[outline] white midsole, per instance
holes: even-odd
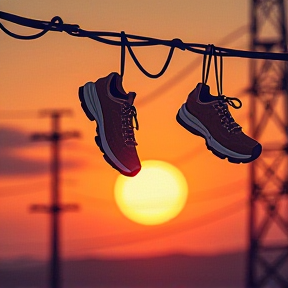
[[[179,116],[183,122],[184,122],[189,126],[200,132],[205,138],[209,147],[213,147],[216,150],[222,154],[227,156],[230,157],[241,159],[246,159],[251,157],[252,155],[239,154],[239,153],[232,151],[225,147],[215,140],[204,125],[195,117],[190,113],[187,111],[186,106],[184,103],[179,110]]]
[[[113,162],[113,163],[123,171],[127,172],[131,172],[128,168],[123,165],[116,157],[111,150],[107,142],[104,129],[104,121],[100,102],[97,93],[95,84],[93,82],[89,82],[84,85],[83,90],[84,97],[85,103],[90,112],[94,117],[98,125],[100,137],[103,149],[107,155]]]

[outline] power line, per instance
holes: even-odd
[[[186,206],[189,205],[196,203],[211,201],[214,201],[222,198],[231,196],[239,193],[242,192],[243,185],[244,179],[240,179],[235,181],[227,183],[228,184],[218,186],[211,189],[207,189],[198,191],[193,191],[193,196],[191,196],[191,201],[186,203]],[[84,198],[86,202],[87,202],[91,203],[91,201],[96,202],[100,202],[106,205],[115,205],[115,203],[114,198],[112,201],[102,198],[85,194],[76,191],[70,190],[70,194],[71,193],[81,196],[82,200]],[[209,194],[213,194],[212,196]],[[237,189],[234,188],[237,187]],[[226,191],[229,190],[228,192]]]
[[[33,119],[37,118],[38,114],[38,111],[33,109],[0,109],[0,120],[26,120]]]
[[[197,191],[194,193],[198,195],[191,198],[194,200],[190,202],[193,202],[191,203],[200,202],[213,201],[221,198],[230,196],[234,195],[243,191],[243,187],[244,179],[240,179],[235,181],[228,183],[224,185],[218,186],[211,189],[206,189],[201,191]],[[213,194],[213,196],[209,195],[209,193]],[[228,192],[226,191],[229,190]]]
[[[242,199],[234,202],[226,206],[206,214],[185,222],[179,223],[175,226],[154,227],[150,228],[140,231],[128,233],[118,234],[108,236],[73,240],[75,241],[91,240],[94,243],[98,242],[89,247],[85,244],[86,247],[82,249],[73,249],[74,253],[76,251],[81,251],[98,249],[102,249],[114,247],[124,246],[132,244],[139,243],[169,237],[176,234],[179,234],[209,225],[219,221],[223,220],[236,214],[243,210],[246,205],[246,199]],[[68,250],[65,252],[70,252],[72,250]],[[73,241],[71,239],[69,242]]]
[[[151,227],[141,231],[132,232],[119,234],[115,234],[107,236],[96,237],[77,239],[70,239],[65,242],[66,244],[75,242],[84,241],[93,241],[93,245],[89,247],[85,244],[85,248],[75,249],[71,250],[67,249],[66,252],[85,251],[87,250],[102,249],[123,246],[169,237],[174,235],[179,234],[206,226],[226,219],[240,212],[245,208],[246,204],[246,199],[241,199],[220,208],[193,219],[177,224],[177,226],[163,226]],[[32,244],[32,242],[20,242],[16,244],[27,245]],[[45,243],[39,242],[33,242],[33,246],[34,245],[41,245]]]
[[[194,69],[202,64],[202,59],[203,58],[199,57],[197,58],[182,69],[175,75],[173,76],[162,84],[147,95],[142,99],[137,100],[137,107],[141,107],[141,105],[146,105],[144,104],[150,103],[151,99],[155,99],[155,95],[159,96],[164,94],[172,88],[180,83],[184,80],[189,76],[191,75],[191,70]],[[236,29],[229,33],[225,36],[219,41],[219,45],[225,45],[235,41],[236,40],[244,34],[247,30],[247,24]]]
[[[29,181],[30,182],[25,182],[19,183],[18,181],[15,185],[15,183],[7,185],[0,185],[0,190],[15,189],[17,188],[19,189],[21,187],[27,187],[27,185],[30,189],[32,185],[33,186],[37,186],[37,189],[39,186],[43,186],[46,181],[41,180],[37,181],[33,180],[33,182]]]
[[[26,190],[22,191],[15,191],[17,192],[13,191],[12,193],[10,192],[3,193],[2,191],[0,194],[0,198],[9,197],[25,196],[24,195],[39,193],[42,190],[38,191],[40,190],[34,191],[28,190],[24,191]],[[1,187],[0,187],[1,190],[3,188]]]
[[[80,196],[81,196],[81,200],[82,199],[84,198],[87,202],[91,203],[91,201],[96,202],[101,202],[101,205],[104,204],[106,210],[106,207],[112,205],[112,202],[114,207],[115,201],[113,201],[113,202],[103,198],[93,196],[81,193],[82,192],[77,192],[72,190],[69,192]]]
[[[81,29],[78,24],[67,24],[58,16],[52,18],[51,21],[45,21],[30,19],[0,11],[0,18],[24,26],[42,30],[41,32],[28,36],[21,35],[11,32],[0,22],[0,29],[9,36],[18,39],[27,40],[31,40],[39,38],[45,35],[49,31],[65,32],[72,36],[84,38],[85,37],[102,43],[121,47],[121,62],[120,67],[122,76],[124,75],[126,47],[137,68],[148,77],[153,78],[157,78],[163,75],[167,69],[172,58],[175,48],[185,51],[201,54],[207,54],[206,48],[210,45],[194,43],[184,43],[181,39],[175,38],[172,40],[166,40],[136,35],[126,34],[123,30],[121,33],[97,31],[89,31]],[[138,60],[131,47],[141,47],[154,46],[156,45],[161,45],[171,47],[163,67],[159,73],[153,74],[149,73],[141,64]],[[256,52],[223,48],[224,47],[215,47],[215,55],[220,55],[223,57],[239,57],[259,59],[281,60],[288,61],[288,53]],[[111,38],[117,38],[120,40],[115,40]]]

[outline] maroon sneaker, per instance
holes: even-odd
[[[248,163],[258,158],[262,150],[262,146],[256,141],[244,134],[241,127],[234,120],[228,109],[228,104],[235,108],[240,108],[242,104],[240,100],[236,98],[232,98],[224,96],[212,96],[210,93],[210,87],[207,85],[199,82],[196,87],[189,95],[186,104],[185,102],[179,110],[176,118],[180,125],[192,133],[202,137],[206,140],[206,144],[207,148],[220,158],[224,159],[227,157],[229,162],[238,163]],[[240,105],[238,106],[232,101],[238,101]]]
[[[110,165],[124,175],[129,176],[134,176],[140,171],[141,166],[136,149],[136,144],[134,133],[134,128],[138,129],[137,115],[136,110],[133,104],[136,94],[133,92],[126,93],[122,86],[122,77],[118,74],[114,72],[105,77],[98,79],[95,83],[89,82],[79,88],[79,96],[82,108],[88,118],[92,121],[96,120],[97,126],[96,131],[98,135],[95,138],[96,143],[104,154],[103,157]],[[135,119],[136,127],[132,124]]]

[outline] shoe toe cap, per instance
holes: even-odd
[[[253,148],[252,153],[252,160],[254,160],[258,158],[262,152],[262,147],[260,143],[256,143],[258,144]]]

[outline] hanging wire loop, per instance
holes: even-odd
[[[89,31],[81,29],[79,25],[75,24],[65,24],[62,19],[58,16],[53,17],[51,21],[44,21],[31,19],[0,11],[0,19],[15,23],[19,25],[42,30],[42,31],[33,35],[26,36],[17,34],[8,30],[0,21],[0,29],[8,35],[14,38],[24,40],[31,40],[39,38],[45,35],[49,31],[65,32],[72,36],[89,38],[105,44],[119,46],[121,47],[121,73],[124,74],[125,56],[126,46],[133,60],[137,66],[147,77],[154,78],[158,78],[165,72],[168,67],[174,52],[175,48],[185,51],[186,50],[195,53],[207,55],[210,53],[206,49],[208,45],[193,43],[185,43],[180,39],[176,38],[172,40],[165,40],[142,36],[126,34],[123,32],[119,33],[115,32]],[[131,47],[138,46],[154,46],[156,45],[162,45],[170,47],[166,62],[160,72],[156,74],[152,74],[145,70],[138,60]],[[221,57],[237,57],[275,60],[288,61],[288,52],[278,53],[259,52],[229,49],[215,46],[216,55],[220,56],[217,51],[221,51]],[[110,39],[112,38],[119,38],[116,40]]]
[[[122,78],[124,76],[125,64],[126,45],[126,41],[127,39],[125,35],[125,33],[123,30],[121,33],[121,65],[120,63],[121,67],[120,68],[121,71],[120,74]]]

